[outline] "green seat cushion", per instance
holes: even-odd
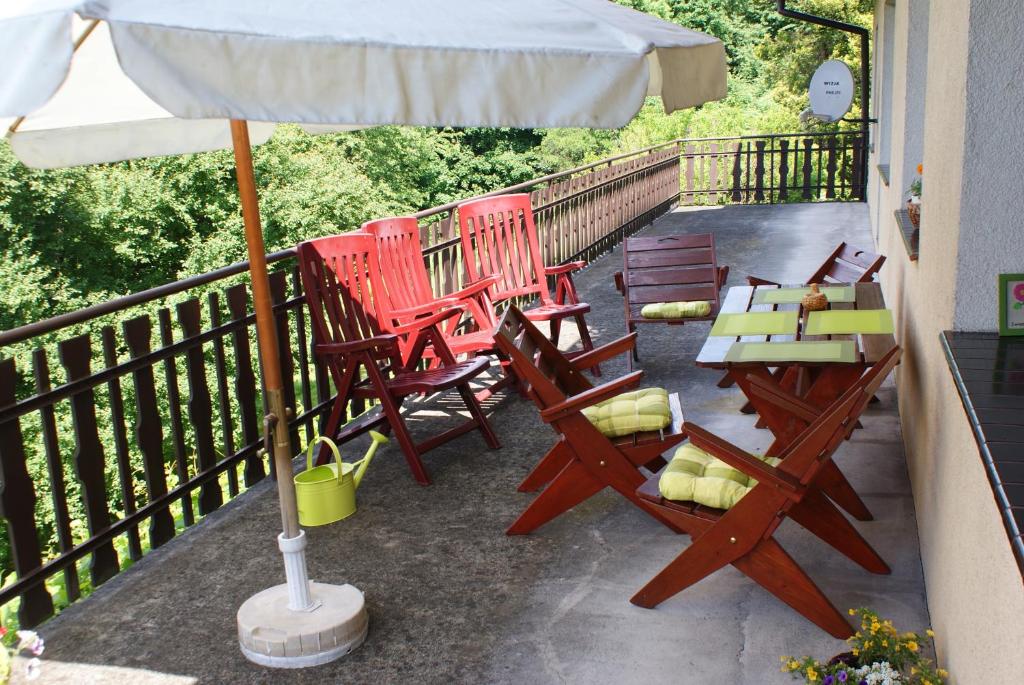
[[[619,437],[639,432],[660,430],[672,423],[667,391],[661,388],[648,388],[641,390],[623,393],[583,409],[582,413],[596,426],[601,433],[609,437]]]
[[[677,449],[672,459],[663,471],[659,481],[659,490],[664,498],[676,501],[689,501],[719,509],[730,509],[757,484],[756,480],[692,444],[686,444]],[[780,459],[753,455],[773,466],[779,463]]]
[[[648,318],[670,319],[704,317],[709,315],[713,304],[708,301],[692,301],[690,302],[677,302],[657,303],[645,305],[641,310],[641,316]]]

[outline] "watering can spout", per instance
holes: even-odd
[[[363,459],[361,459],[353,476],[354,488],[358,488],[367,468],[379,446],[388,442],[388,438],[378,432],[370,430],[369,434],[372,440],[371,445]]]

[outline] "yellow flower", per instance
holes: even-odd
[[[795,660],[791,660],[788,664],[789,671],[790,670],[796,670],[799,668],[800,664]]]
[[[915,667],[911,667],[910,673],[912,674],[910,675],[915,675],[917,672],[917,668]]]
[[[877,632],[880,627],[880,626],[879,622],[875,621],[873,621],[871,625],[871,629],[872,633]]]
[[[815,682],[819,676],[813,667],[808,667],[806,670],[807,680],[811,682]]]
[[[906,644],[907,648],[914,652],[918,651],[918,646],[916,642],[912,641],[911,641]]]
[[[881,645],[884,647],[888,647],[888,641],[886,640],[882,640]]]
[[[944,678],[948,677],[949,673],[944,669],[938,669],[937,671],[937,675],[943,678]]]
[[[858,656],[860,650],[856,648],[854,648],[852,649],[852,653],[854,656]]]
[[[848,610],[848,614],[851,616],[852,616],[856,615],[856,611],[852,608]]]
[[[926,635],[929,637],[933,637],[936,635],[935,634],[932,629],[930,629],[930,628],[926,630]]]

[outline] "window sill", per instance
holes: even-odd
[[[907,252],[910,261],[914,262],[918,261],[919,233],[918,229],[914,227],[911,221],[907,210],[903,209],[894,211],[895,218]]]

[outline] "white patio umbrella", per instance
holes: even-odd
[[[8,0],[0,9],[0,117],[28,117],[12,126],[11,148],[25,163],[46,168],[152,155],[203,151],[233,145],[249,256],[262,371],[269,411],[276,421],[272,437],[284,531],[277,538],[285,559],[287,583],[258,593],[239,609],[240,643],[247,657],[265,665],[292,667],[323,663],[349,652],[365,637],[366,619],[361,593],[351,587],[308,582],[304,556],[305,538],[298,525],[286,417],[250,144],[267,139],[275,121],[317,126],[386,125],[616,128],[627,124],[649,95],[660,95],[667,112],[725,97],[726,58],[721,41],[603,0],[176,0]],[[76,56],[77,20],[104,22],[109,32],[86,40]]]

